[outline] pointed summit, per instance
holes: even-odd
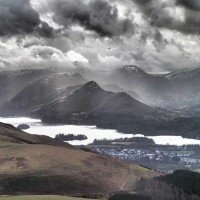
[[[134,65],[127,65],[123,67],[122,66],[122,70],[127,72],[141,74],[145,74],[147,73],[140,68]]]
[[[92,90],[100,90],[101,89],[99,85],[94,81],[91,81],[87,83],[82,86],[83,89]]]

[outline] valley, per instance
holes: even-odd
[[[175,77],[171,75],[151,75],[134,66],[125,66],[110,74],[104,74],[100,81],[97,76],[93,81],[89,78],[90,72],[86,75],[71,71],[66,72],[53,70],[27,70],[15,73],[1,72],[6,78],[2,80],[7,87],[0,88],[0,94],[7,93],[0,105],[0,121],[14,125],[0,124],[0,163],[0,177],[0,195],[31,195],[62,195],[93,198],[105,198],[120,191],[130,191],[139,194],[146,189],[137,188],[139,184],[147,189],[149,182],[154,182],[158,176],[170,173],[174,173],[178,170],[191,170],[199,173],[200,165],[199,160],[200,148],[199,144],[200,118],[198,112],[198,105],[193,102],[193,106],[182,107],[168,98],[163,101],[163,95],[175,95],[169,91],[173,84],[178,84],[179,76]],[[84,140],[63,142],[54,138],[59,134],[64,136],[66,134],[74,137],[82,136]],[[25,132],[18,129],[19,125],[27,126]],[[12,82],[7,86],[8,80],[15,78],[15,87]],[[10,92],[12,87],[16,88],[15,92]],[[173,190],[171,186],[167,185],[169,191]],[[147,195],[153,197],[154,191]],[[159,185],[166,184],[159,180]],[[40,76],[35,77],[38,72]],[[182,194],[188,196],[187,192]],[[174,189],[179,192],[178,188]],[[161,89],[164,93],[160,93]],[[146,91],[150,91],[151,95]]]

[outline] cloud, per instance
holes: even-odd
[[[159,30],[155,30],[155,32],[153,38],[153,42],[152,42],[157,51],[161,51],[165,48],[168,43],[166,39],[165,40]]]
[[[88,63],[89,62],[87,58],[86,58],[80,54],[74,51],[69,51],[68,53],[67,51],[67,56],[70,61],[75,62],[79,62]]]
[[[31,55],[36,58],[47,59],[52,59],[57,58],[64,59],[65,57],[63,53],[61,53],[63,52],[55,48],[47,46],[33,46],[29,49],[31,50]]]
[[[194,67],[199,65],[200,59],[200,41],[198,36],[200,15],[197,4],[192,0],[188,1],[180,0],[41,0],[22,0],[0,0],[0,36],[8,36],[6,37],[0,37],[0,69],[44,68],[55,67],[76,69],[77,66],[87,67],[96,70],[111,70],[124,65],[131,64],[136,65],[149,72],[156,73],[176,70],[190,66]]]
[[[59,24],[64,26],[64,27],[68,28],[75,24],[78,24],[84,27],[85,29],[93,31],[99,35],[105,37],[105,36],[110,37],[122,35],[129,32],[133,33],[134,27],[130,19],[120,19],[117,7],[112,5],[107,2],[103,0],[94,0],[89,2],[80,0],[55,0],[52,4],[53,13],[54,13],[53,19]]]
[[[197,36],[200,32],[200,13],[196,11],[200,10],[200,4],[198,0],[171,0],[167,1],[153,0],[132,0],[132,2],[136,3],[139,7],[149,24],[154,27],[168,29],[174,31],[174,30],[185,34],[197,34]]]
[[[199,11],[200,9],[200,1],[198,0],[176,0],[177,5],[181,5],[187,8],[195,11]]]
[[[0,3],[0,36],[11,36],[21,34],[34,34],[32,33],[38,34],[44,37],[51,37],[53,34],[53,29],[46,23],[40,20],[39,14],[32,8],[29,0],[1,0]]]

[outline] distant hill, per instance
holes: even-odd
[[[123,92],[128,94],[132,97],[138,100],[140,99],[139,95],[135,92],[132,90],[128,90],[124,89],[119,86],[115,84],[108,84],[106,85],[102,85],[101,87],[105,90],[113,92]]]
[[[170,90],[172,89],[171,84],[164,76],[155,74],[149,74],[144,71],[138,67],[133,65],[129,65],[117,69],[112,72],[107,79],[110,84],[114,83],[122,87],[122,88],[126,88],[127,91],[134,91],[140,96],[142,101],[148,104],[150,104],[154,105],[160,102],[162,98],[163,99],[167,99],[169,95],[172,91]]]
[[[71,86],[82,84],[86,82],[79,74],[71,74],[64,72],[53,72],[49,73],[44,74],[34,82],[25,87],[21,90],[11,99],[2,105],[0,109],[1,111],[1,115],[8,116],[13,116],[19,115],[17,116],[27,115],[29,114],[35,109],[39,106],[46,103],[54,97],[57,96],[60,91],[64,88]]]
[[[39,79],[46,74],[50,74],[50,70],[36,69],[29,69],[31,70],[26,69],[28,70],[12,71],[6,71],[0,72],[0,93],[1,97],[0,101],[0,105],[10,100],[16,96],[19,92],[29,85],[33,83]]]
[[[125,183],[128,185],[134,185],[135,181],[143,177],[152,177],[156,175],[155,172],[136,165],[131,165],[109,157],[102,156],[98,154],[83,150],[50,138],[46,136],[31,135],[15,128],[13,126],[0,123],[0,145],[1,149],[0,154],[0,195],[18,194],[58,194],[73,195],[100,194],[106,194],[120,190]],[[129,181],[126,180],[130,177]]]
[[[129,65],[120,68],[112,72],[105,80],[107,84],[116,84],[123,88],[135,91],[140,97],[142,101],[148,104],[165,107],[179,108],[183,106],[193,105],[198,103],[200,99],[200,91],[198,86],[200,83],[200,68],[191,68],[180,70],[166,74],[150,74],[144,71],[138,67],[133,65]]]

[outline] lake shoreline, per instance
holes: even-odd
[[[174,145],[178,146],[187,145],[200,145],[200,140],[185,138],[181,136],[164,135],[150,136],[146,136],[139,134],[129,134],[116,131],[118,130],[111,129],[107,129],[97,128],[94,124],[93,126],[85,125],[77,125],[51,124],[41,123],[43,122],[39,119],[30,118],[24,117],[13,117],[9,118],[0,118],[0,122],[7,123],[12,125],[16,127],[21,124],[28,124],[31,128],[26,130],[25,131],[31,134],[42,135],[46,135],[50,137],[55,138],[56,135],[60,133],[69,134],[79,135],[80,134],[86,135],[88,138],[87,140],[79,141],[73,141],[69,142],[70,144],[75,145],[87,145],[92,143],[94,139],[117,139],[122,138],[141,137],[145,137],[151,139],[153,139],[156,144],[159,145]]]

